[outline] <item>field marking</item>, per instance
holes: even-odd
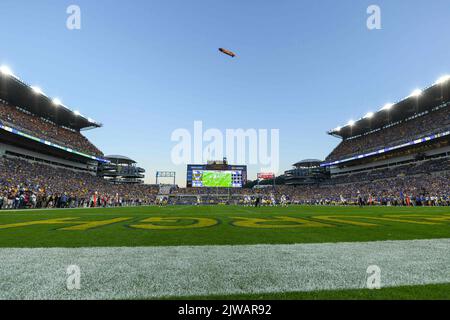
[[[135,210],[153,208],[157,208],[169,211],[175,211],[184,209],[201,208],[219,208],[222,212],[222,209],[231,209],[254,214],[255,212],[266,213],[265,209],[271,209],[275,210],[280,209],[285,210],[307,208],[315,209],[320,208],[324,209],[343,208],[354,210],[356,209],[360,209],[361,213],[367,210],[373,209],[378,210],[395,209],[391,212],[395,212],[417,214],[417,210],[423,210],[425,209],[430,212],[433,212],[433,210],[445,212],[446,207],[442,206],[426,207],[395,207],[381,206],[363,207],[363,208],[355,206],[333,206],[319,205],[315,206],[303,205],[292,205],[285,207],[279,206],[253,207],[249,207],[238,205],[221,206],[207,205],[173,205],[167,206],[148,205],[144,206],[114,207],[72,208],[47,208],[25,209],[1,209],[0,214],[5,213],[11,214],[36,213],[47,211],[52,213],[57,212],[63,213],[67,211],[76,210],[76,211],[83,210],[87,211],[123,209]],[[344,212],[339,212],[339,214],[344,214]],[[306,211],[309,213],[314,213],[310,211]],[[320,211],[315,213],[321,213]],[[347,213],[351,214],[353,213],[349,212]]]
[[[72,208],[47,208],[25,209],[4,209],[0,210],[0,214],[3,213],[16,213],[18,214],[26,212],[34,213],[43,211],[47,211],[51,212],[60,211],[62,212],[72,210],[97,210],[102,209],[106,210],[115,209],[122,209],[127,208],[134,209],[154,207],[158,207],[154,205],[147,205],[145,206],[140,206],[118,207],[96,207],[86,208],[82,207]]]
[[[425,225],[438,225],[450,222],[450,214],[433,215],[429,216],[421,215],[383,215],[377,216],[369,215],[365,216],[351,215],[302,215],[302,218],[291,215],[274,215],[257,217],[253,216],[244,217],[232,216],[223,216],[231,221],[229,225],[240,228],[274,229],[287,228],[321,228],[336,227],[343,224],[347,225],[363,227],[380,227],[384,225],[358,221],[359,220],[366,220],[378,222],[389,222]],[[0,224],[0,231],[4,229],[44,225],[74,224],[75,226],[56,229],[61,230],[84,231],[127,221],[132,224],[126,225],[132,228],[157,230],[168,229],[174,230],[199,228],[215,226],[223,222],[223,218],[214,217],[210,217],[211,212],[201,217],[182,216],[178,217],[168,214],[158,217],[159,213],[154,214],[138,215],[122,217],[118,217],[114,214],[115,218],[107,220],[103,220],[107,214],[103,215],[102,220],[98,220],[82,221],[83,217],[66,217],[23,221],[14,223]],[[183,220],[191,220],[195,222],[188,225],[181,225],[177,223]],[[146,217],[145,219],[134,222],[135,218]],[[150,223],[144,227],[143,223]]]
[[[139,212],[140,209],[159,208],[164,211],[171,212],[186,209],[191,209],[199,206],[193,205],[174,205],[161,207],[156,205],[146,205],[146,206],[112,207],[102,208],[104,207],[86,208],[51,208],[29,209],[6,209],[0,210],[0,218],[3,216],[24,216],[24,213],[37,214],[55,214],[53,213],[70,214],[66,211],[88,211],[107,210],[107,211],[116,209],[137,210],[132,215],[139,216],[158,214],[158,211]],[[319,214],[323,214],[323,212],[317,212],[305,211],[304,209],[310,209],[325,208],[329,209],[336,208],[345,208],[356,209],[356,206],[346,206],[338,205],[334,206],[318,205],[291,205],[287,207],[262,207],[262,209],[282,209],[284,214],[306,214],[310,215]],[[388,208],[395,209],[397,212],[417,214],[417,210],[426,208],[430,212],[437,213],[444,212],[445,207],[436,206],[434,207],[388,207],[375,206],[371,207],[361,208],[361,212],[353,213],[358,214],[364,213],[364,210],[368,209],[383,210]],[[249,214],[253,215],[256,213],[263,214],[267,214],[268,212],[264,210],[259,211],[255,209],[256,211],[249,210],[250,207],[245,207],[237,205],[220,207],[220,211],[224,208],[234,210],[232,214],[236,214],[236,210]],[[203,205],[198,208],[217,208],[217,206]],[[102,212],[101,215],[117,215],[116,213]],[[99,214],[89,213],[82,213],[86,216],[96,216]],[[346,214],[353,214],[351,213],[338,212],[337,215]],[[295,211],[289,209],[303,209],[299,212]],[[222,214],[227,215],[229,212],[220,212]],[[375,212],[370,212],[370,214],[378,214]],[[120,214],[129,214],[124,212],[123,212]],[[427,213],[418,213],[422,215]],[[404,211],[406,210],[414,210],[412,211]],[[202,212],[206,214],[210,212]]]
[[[201,246],[81,248],[60,248],[0,249],[0,299],[109,299],[150,298],[184,296],[267,293],[365,288],[367,276],[366,271],[369,264],[381,267],[381,287],[446,283],[450,283],[450,239],[434,239],[430,240],[389,241],[346,243],[275,245]],[[81,268],[81,290],[70,291],[66,289],[66,267],[74,264]]]
[[[134,224],[129,225],[130,228],[142,229],[153,230],[170,230],[183,229],[202,228],[209,227],[217,225],[219,221],[215,219],[202,217],[203,218],[193,217],[172,217],[153,217],[147,218],[138,222]],[[194,221],[194,223],[186,225],[166,225],[169,223],[176,223],[183,220]],[[166,223],[166,224],[156,224],[158,223]]]

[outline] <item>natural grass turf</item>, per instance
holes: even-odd
[[[131,220],[83,231],[64,231],[59,229],[75,225],[69,222],[67,224],[27,226],[0,230],[0,247],[73,247],[116,246],[151,246],[269,244],[317,243],[334,242],[359,242],[363,241],[450,238],[450,219],[431,225],[425,225],[402,222],[380,221],[359,218],[354,220],[378,225],[373,227],[356,226],[343,223],[329,223],[333,227],[269,228],[254,228],[238,227],[231,224],[234,217],[261,218],[270,218],[284,216],[302,218],[325,215],[353,215],[369,217],[379,217],[385,215],[424,215],[431,217],[450,213],[450,207],[417,208],[393,207],[329,207],[313,206],[267,207],[257,208],[233,206],[171,206],[165,207],[98,208],[90,209],[39,210],[33,211],[0,211],[0,225],[23,222],[59,218],[74,217],[81,221],[103,220],[127,216]],[[129,226],[150,217],[199,217],[217,219],[218,225],[195,229],[154,230],[135,229]],[[193,221],[181,221],[179,225],[188,225]]]
[[[423,285],[382,288],[378,290],[361,289],[326,291],[298,292],[276,293],[260,294],[238,295],[210,296],[203,296],[181,297],[175,299],[178,300],[450,300],[450,283],[444,284]]]

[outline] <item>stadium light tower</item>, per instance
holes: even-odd
[[[422,94],[422,90],[418,89],[415,89],[410,95],[408,98],[416,98],[414,99],[415,103],[415,112],[418,113],[419,111],[419,98]]]
[[[382,110],[384,110],[388,111],[395,105],[391,103],[388,103],[386,104],[382,107]]]
[[[443,75],[445,76],[441,76],[435,83],[435,84],[440,85],[441,85],[449,81],[450,79],[450,75]]]
[[[390,122],[390,111],[394,105],[393,103],[386,103],[382,108],[381,110],[386,111],[387,111],[387,114],[388,122]]]
[[[43,91],[38,87],[36,86],[32,86],[31,88],[35,94],[40,95],[44,95]]]
[[[410,95],[409,97],[418,97],[422,95],[422,90],[418,89],[415,89]]]
[[[364,118],[369,119],[373,118],[374,114],[373,112],[368,112],[364,117]]]
[[[441,99],[443,102],[444,98],[444,84],[446,84],[450,79],[450,75],[443,75],[445,76],[441,76],[435,83],[435,85],[439,85],[441,90]],[[445,88],[447,88],[446,86]],[[447,89],[446,91],[448,91]],[[448,93],[447,94],[448,96]]]
[[[55,97],[52,101],[52,103],[56,106],[60,106],[62,103],[60,99],[56,98]]]
[[[5,75],[9,76],[13,76],[14,75],[12,71],[8,66],[3,65],[1,66],[0,67],[0,72]]]
[[[350,135],[354,134],[353,133],[353,128],[355,124],[355,121],[354,120],[350,120],[350,122],[349,120],[347,124],[350,128]]]
[[[371,120],[374,116],[374,112],[368,112],[364,117],[364,119],[368,119],[369,121],[369,126],[372,127],[372,122]]]

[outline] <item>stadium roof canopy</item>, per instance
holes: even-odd
[[[107,155],[109,156],[105,156],[105,158],[113,163],[124,164],[132,164],[136,163],[136,161],[128,157],[120,155]]]
[[[317,159],[304,159],[306,160],[302,160],[292,165],[295,167],[306,167],[319,165],[324,161]]]
[[[387,125],[400,121],[429,110],[450,101],[449,92],[450,94],[450,76],[443,76],[431,86],[422,90],[418,89],[414,90],[409,96],[396,103],[390,103],[386,104],[377,111],[368,113],[363,117],[356,121],[349,121],[346,125],[330,130],[328,134],[346,139],[347,138],[357,136],[376,129],[382,128]]]
[[[17,77],[6,67],[2,66],[0,69],[0,98],[15,106],[22,108],[36,115],[50,120],[58,125],[78,130],[97,128],[103,125],[93,120],[82,115],[77,111],[73,111],[63,104],[60,100],[51,98],[46,95],[39,88],[30,86]]]

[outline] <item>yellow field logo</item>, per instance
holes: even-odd
[[[162,230],[186,229],[201,228],[210,227],[215,225],[219,223],[218,220],[209,218],[202,218],[180,217],[152,217],[143,220],[138,224],[130,225],[130,227],[139,229]],[[184,224],[186,222],[189,224]]]
[[[255,228],[297,228],[320,227],[334,227],[331,225],[301,218],[282,216],[283,217],[265,218],[258,218],[236,217],[232,218],[235,219],[231,224],[238,227]]]
[[[322,228],[343,226],[375,227],[392,223],[402,223],[428,226],[450,223],[450,214],[436,215],[391,215],[373,216],[351,215],[324,215],[305,217],[280,216],[270,217],[230,217],[232,226],[243,228],[272,229],[305,228]],[[136,218],[130,217],[119,217],[103,220],[82,221],[80,217],[65,217],[12,223],[0,225],[0,231],[7,229],[47,225],[65,225],[55,230],[70,231],[85,231],[108,226],[119,223],[123,223]],[[211,227],[218,225],[221,221],[217,218],[203,217],[149,217],[134,223],[126,224],[129,228],[145,230],[172,230],[195,229]]]

